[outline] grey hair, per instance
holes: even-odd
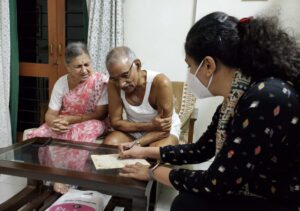
[[[131,63],[136,59],[136,56],[134,52],[129,48],[125,46],[122,46],[120,47],[113,48],[107,55],[106,58],[106,67],[110,66],[109,65],[118,63],[123,59],[128,59],[128,62]]]
[[[86,44],[85,44],[81,42],[72,42],[68,44],[65,51],[65,62],[66,64],[70,64],[72,60],[78,56],[83,55],[81,54],[86,54],[90,57]]]

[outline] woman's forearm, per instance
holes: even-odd
[[[152,173],[155,180],[165,185],[172,187],[172,185],[169,179],[169,176],[171,169],[167,167],[163,166],[158,166]],[[159,160],[161,159],[160,152],[160,147],[144,147],[145,153],[144,151],[145,157],[154,159]]]
[[[161,159],[160,155],[160,151],[159,147],[143,147],[144,153],[143,151],[144,157],[149,158],[150,158],[154,159],[159,160]]]
[[[58,115],[51,114],[47,114],[47,112],[45,116],[45,120],[46,124],[50,127],[51,127],[55,126],[53,124],[53,120],[57,119],[58,117]]]
[[[107,111],[104,110],[100,112],[98,111],[93,112],[79,115],[69,115],[71,116],[66,115],[67,119],[70,125],[71,124],[78,123],[86,121],[95,119],[100,120],[104,120],[107,116]]]
[[[153,176],[155,180],[163,184],[168,186],[173,187],[169,179],[169,176],[171,169],[167,167],[161,166],[157,167],[153,172]]]

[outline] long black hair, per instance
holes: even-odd
[[[206,56],[212,56],[216,61],[220,61],[225,65],[241,69],[244,74],[252,77],[252,81],[271,76],[280,78],[286,81],[290,81],[295,84],[296,89],[300,90],[300,49],[294,37],[290,35],[281,28],[277,17],[266,17],[248,18],[239,20],[222,12],[214,12],[205,16],[195,23],[188,33],[186,38],[185,47],[186,54],[192,58],[198,63]]]

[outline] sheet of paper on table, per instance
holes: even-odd
[[[121,159],[117,158],[120,156],[117,154],[106,154],[104,155],[91,155],[94,165],[97,170],[100,169],[109,169],[122,168],[126,165],[134,164],[138,162],[144,165],[149,165],[151,164],[144,159]]]

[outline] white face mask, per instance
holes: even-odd
[[[213,73],[212,76],[210,78],[209,82],[206,88],[202,83],[196,76],[199,70],[202,65],[204,60],[202,60],[197,69],[195,73],[193,75],[189,70],[188,72],[187,83],[190,90],[196,97],[201,99],[213,96],[209,90],[210,89],[208,89],[211,83],[213,78]]]

